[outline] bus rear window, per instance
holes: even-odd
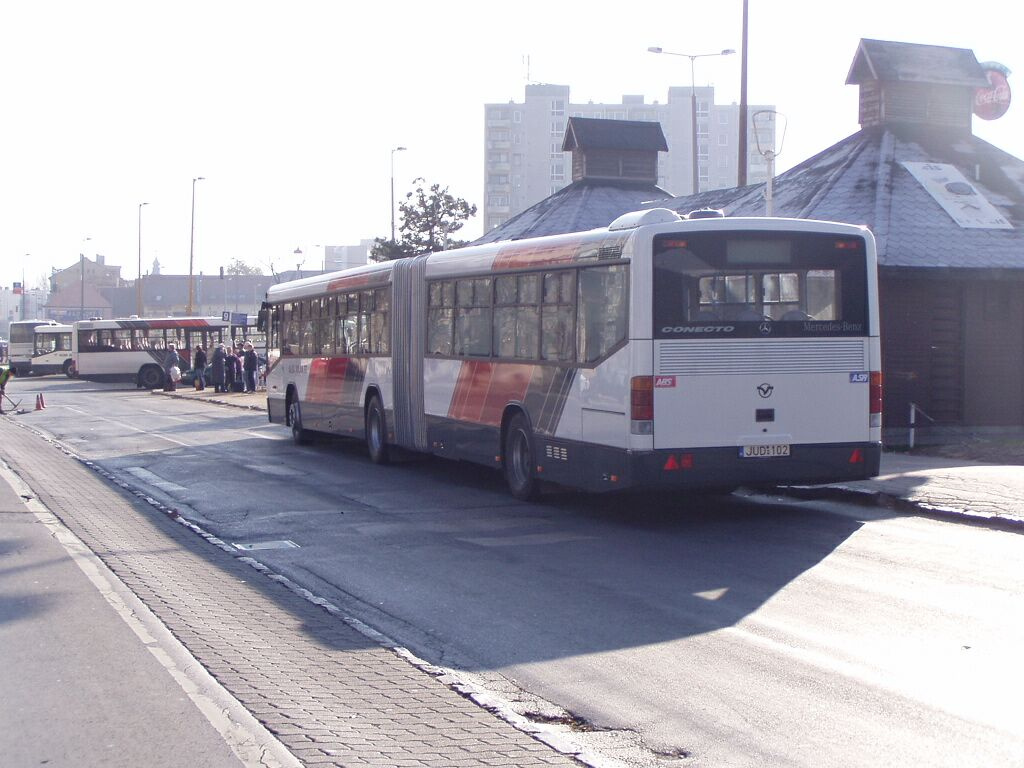
[[[731,232],[727,234],[703,232],[685,236],[669,235],[656,238],[654,257],[654,334],[656,338],[684,337],[696,333],[698,328],[714,327],[717,334],[740,336],[867,335],[867,277],[864,240],[843,239],[844,248],[836,248],[836,236],[816,233]],[[860,246],[851,249],[851,241]]]

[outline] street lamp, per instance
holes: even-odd
[[[193,266],[194,260],[194,236],[195,202],[195,186],[197,181],[205,180],[205,177],[194,177],[192,181],[191,227],[190,240],[189,275],[189,282],[188,286],[189,290],[188,303],[186,313],[187,316],[191,316],[193,312],[194,294]]]
[[[391,196],[390,200],[391,216],[391,242],[394,243],[395,239],[395,207],[394,184],[394,153],[400,151],[406,151],[407,148],[403,146],[399,146],[391,149],[391,175],[390,179],[391,185]]]
[[[142,283],[141,260],[142,243],[141,234],[141,215],[143,206],[148,205],[148,202],[140,202],[138,205],[138,268],[136,286],[136,315],[141,318],[143,314],[142,303]]]
[[[692,193],[697,194],[699,190],[698,156],[697,121],[697,109],[695,89],[695,68],[694,63],[697,58],[731,55],[735,53],[735,49],[724,49],[719,52],[698,54],[689,54],[667,51],[659,47],[648,47],[648,52],[685,57],[690,59],[691,67],[691,117],[692,139]]]
[[[91,240],[91,237],[86,236],[82,242],[82,251],[80,255],[80,320],[85,320],[85,314],[84,309],[85,307],[85,256],[84,252],[85,248],[85,243]]]

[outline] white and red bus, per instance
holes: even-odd
[[[59,324],[53,319],[30,319],[30,320],[11,321],[9,332],[10,338],[8,352],[9,363],[16,376],[26,376],[30,374],[32,362],[36,348],[35,329],[44,326],[55,326]]]
[[[34,338],[33,351],[28,370],[30,375],[63,374],[67,376],[72,376],[73,363],[72,340],[73,325],[53,325],[43,324],[35,327],[33,331]]]
[[[167,352],[167,345],[173,342],[187,369],[191,364],[192,354],[197,344],[202,344],[209,357],[213,346],[220,343],[230,344],[247,340],[260,345],[266,343],[263,335],[255,336],[255,326],[235,324],[228,320],[214,317],[172,317],[168,318],[134,318],[80,321],[75,323],[72,341],[75,376],[88,380],[134,382],[139,387],[150,389],[161,387],[164,382],[163,366]]]
[[[290,426],[296,442],[306,442],[313,431],[366,439],[372,461],[386,463],[392,446],[500,468],[516,498],[533,498],[542,480],[593,491],[633,488],[727,489],[742,485],[809,484],[868,478],[878,473],[881,448],[881,383],[875,243],[867,228],[838,223],[767,218],[682,217],[664,208],[626,214],[602,230],[477,246],[365,266],[270,287],[263,313],[269,340],[267,387],[269,419]]]

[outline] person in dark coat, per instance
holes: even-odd
[[[258,357],[251,343],[247,341],[244,346],[243,364],[245,387],[245,392],[256,392],[256,375],[258,368]]]
[[[211,382],[214,386],[215,392],[222,393],[227,391],[226,382],[227,355],[225,346],[222,342],[213,350],[211,365]]]
[[[195,389],[204,391],[206,382],[205,377],[205,370],[208,362],[207,355],[201,344],[197,344],[193,359],[193,369]]]
[[[242,373],[241,362],[238,353],[235,349],[229,347],[226,351],[226,374],[225,378],[226,388],[227,392],[234,392],[242,382]]]
[[[163,366],[165,377],[165,391],[175,391],[178,378],[179,378],[182,365],[182,360],[178,353],[174,344],[168,344]],[[171,369],[178,368],[178,377],[176,379]]]

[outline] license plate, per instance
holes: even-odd
[[[759,458],[786,457],[790,456],[790,444],[768,444],[766,445],[745,445],[740,448],[740,458]]]

